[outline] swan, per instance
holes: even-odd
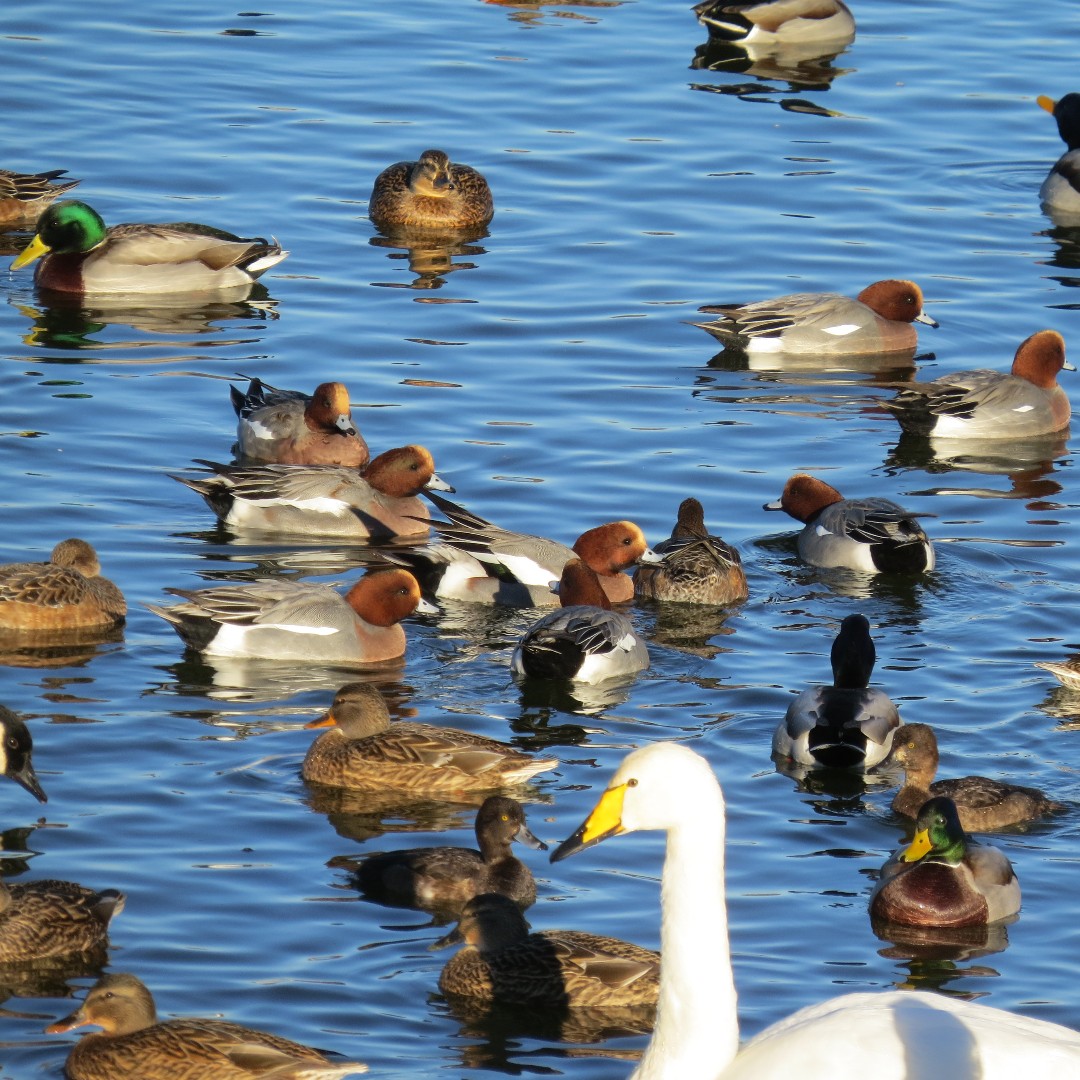
[[[662,876],[661,975],[656,1027],[631,1080],[830,1080],[1015,1080],[1018,1075],[1057,1077],[1080,1075],[1080,1033],[1062,1026],[975,1003],[924,992],[896,991],[847,994],[803,1009],[767,1028],[740,1049],[736,997],[729,944],[724,882],[725,808],[722,791],[706,759],[677,743],[657,743],[632,751],[622,762],[590,816],[550,856],[554,862],[612,836],[641,829],[666,830],[667,852]]]

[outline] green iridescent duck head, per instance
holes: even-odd
[[[952,799],[945,797],[936,797],[924,803],[917,818],[915,834],[910,844],[900,855],[901,862],[914,862],[927,859],[946,862],[955,865],[962,861],[965,855],[967,838],[960,823],[956,806]]]
[[[101,217],[88,205],[78,200],[64,200],[54,204],[44,212],[38,220],[36,234],[27,246],[12,263],[13,271],[22,268],[43,255],[51,253],[61,254],[89,252],[103,242],[106,236],[106,227]]]

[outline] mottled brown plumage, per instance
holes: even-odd
[[[54,170],[33,174],[25,174],[0,168],[0,227],[7,229],[32,226],[46,207],[61,194],[78,185],[81,181],[77,179],[57,182],[66,170]]]
[[[116,890],[95,891],[73,882],[57,880],[41,880],[8,885],[0,880],[0,963],[8,964],[21,963],[45,957],[85,953],[107,943],[110,919],[124,908],[125,896]]]
[[[491,220],[494,210],[491,193],[485,178],[470,166],[452,163],[445,151],[425,150],[417,161],[400,161],[386,168],[376,178],[370,198],[369,213],[373,222],[382,229],[407,228],[467,228],[485,225]]]

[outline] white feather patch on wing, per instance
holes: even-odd
[[[823,327],[821,332],[836,336],[845,336],[857,331],[861,328],[858,324],[837,324],[839,325],[828,327]]]

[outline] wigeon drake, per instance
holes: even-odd
[[[250,462],[305,465],[337,465],[361,468],[368,464],[370,457],[368,446],[353,422],[347,388],[340,382],[321,383],[310,396],[299,391],[277,389],[255,378],[243,392],[231,385],[229,394],[238,419],[237,437],[240,456]]]
[[[842,567],[871,573],[882,572],[914,573],[933,570],[936,557],[930,540],[914,516],[890,500],[882,498],[846,499],[834,488],[818,478],[800,473],[787,480],[780,500],[764,505],[766,510],[783,510],[805,525],[797,540],[797,552],[805,562],[818,567]]]
[[[454,491],[435,473],[432,455],[422,446],[412,445],[387,451],[375,458],[363,472],[343,466],[319,465],[274,465],[232,466],[201,460],[215,475],[201,479],[172,477],[201,495],[223,524],[232,528],[298,535],[320,535],[358,539],[427,535],[429,510],[416,496],[427,488]]]
[[[1060,136],[1068,148],[1051,169],[1040,189],[1039,196],[1044,207],[1069,214],[1080,214],[1080,93],[1073,92],[1066,95],[1056,102],[1046,96],[1037,97],[1038,104],[1051,113],[1056,120]]]
[[[518,675],[551,679],[564,679],[584,683],[598,683],[610,678],[630,675],[646,669],[650,662],[647,647],[626,616],[612,610],[595,572],[576,556],[564,565],[559,583],[560,610],[545,615],[529,629],[515,648],[511,661],[511,671]]]
[[[719,537],[709,534],[704,522],[704,511],[700,501],[690,496],[680,504],[676,523],[669,539],[659,542],[654,550],[662,559],[658,564],[640,565],[634,571],[634,588],[636,597],[655,600],[717,605],[726,605],[745,600],[748,595],[747,581],[738,552]]]
[[[917,340],[914,322],[936,327],[938,323],[923,312],[923,293],[914,282],[902,280],[882,280],[869,285],[854,299],[831,293],[798,293],[742,305],[707,305],[698,309],[702,312],[721,315],[717,320],[691,323],[708,332],[726,346],[746,352],[820,353],[824,355],[868,354],[915,349]]]
[[[1071,414],[1069,398],[1056,380],[1061,369],[1076,370],[1066,361],[1064,339],[1054,330],[1042,330],[1028,337],[1017,349],[1010,373],[982,369],[957,372],[923,384],[916,383],[905,386],[893,400],[881,402],[907,432],[934,437],[968,439],[1025,438],[1056,432],[1069,425]]]
[[[387,167],[376,177],[369,203],[369,217],[380,229],[421,228],[455,229],[482,227],[492,219],[494,208],[490,188],[481,173],[469,166],[452,162],[444,151],[432,149],[423,152],[417,161],[401,161]]]
[[[449,520],[430,523],[443,542],[411,552],[396,552],[414,566],[433,570],[439,577],[433,591],[440,598],[523,606],[550,606],[557,601],[550,588],[570,559],[578,556],[597,573],[606,597],[613,603],[629,602],[635,593],[632,579],[624,571],[636,563],[658,562],[660,557],[650,549],[640,528],[630,521],[611,522],[586,531],[576,540],[572,548],[552,539],[505,530],[439,495],[426,491],[425,495]]]
[[[384,699],[376,687],[362,683],[351,683],[339,689],[327,714],[304,725],[308,728],[331,728],[314,740],[304,759],[301,772],[305,780],[337,787],[392,789],[429,793],[478,792],[526,783],[533,775],[557,767],[555,758],[534,757],[507,744],[466,731],[411,721],[392,721]]]
[[[755,0],[732,3],[727,0],[704,0],[693,7],[699,21],[708,28],[710,36],[741,45],[759,49],[770,46],[782,48],[791,45],[818,43],[848,43],[855,37],[855,21],[850,11],[841,0]]]
[[[323,663],[377,663],[403,656],[407,639],[399,622],[415,612],[435,613],[434,606],[422,600],[418,583],[408,571],[400,569],[370,571],[343,596],[327,585],[268,579],[245,585],[223,586],[199,590],[166,589],[184,601],[172,606],[146,605],[149,609],[170,623],[187,646],[213,656],[301,660]]]
[[[785,716],[774,733],[772,748],[774,756],[809,766],[823,766],[831,768],[869,768],[881,762],[890,752],[900,721],[898,710],[885,693],[868,687],[876,656],[868,621],[862,614],[854,614],[844,619],[831,648],[832,685],[811,687],[801,692],[788,706]]]
[[[15,712],[0,704],[0,772],[30,792],[41,803],[47,802],[47,797],[38,780],[32,761],[33,744],[30,732],[24,721]]]
[[[17,563],[0,566],[0,629],[28,631],[109,628],[122,624],[126,616],[126,602],[118,587],[100,574],[101,567],[95,549],[85,540],[70,538],[55,545],[48,563]]]

